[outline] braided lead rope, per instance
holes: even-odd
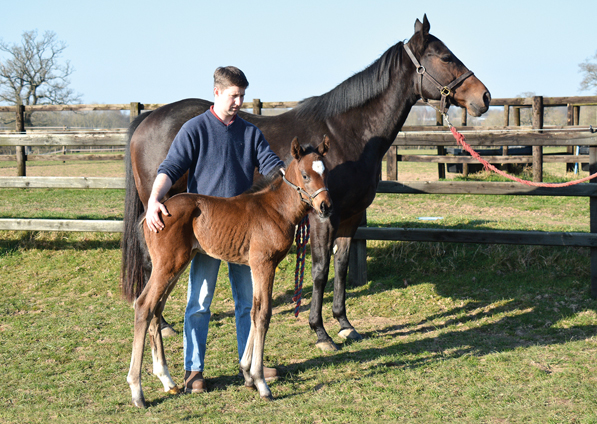
[[[295,317],[298,317],[299,309],[301,303],[304,274],[306,251],[306,246],[309,240],[310,232],[310,225],[308,215],[306,215],[299,224],[295,239],[297,247],[297,258],[295,272],[295,292],[292,301],[296,302],[295,311]]]

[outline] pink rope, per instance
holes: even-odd
[[[466,143],[464,135],[458,132],[454,126],[450,126],[450,130],[459,144],[477,160],[484,165],[485,169],[490,170],[509,179],[526,185],[540,187],[566,187],[585,182],[597,177],[597,172],[587,177],[574,181],[563,183],[543,183],[527,181],[510,175],[505,172],[500,170],[485,160],[467,143]]]

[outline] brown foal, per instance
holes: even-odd
[[[160,320],[167,298],[181,275],[197,252],[230,262],[250,265],[253,282],[253,301],[250,332],[245,350],[240,363],[247,387],[255,387],[262,398],[270,400],[272,396],[263,374],[263,355],[265,339],[272,312],[272,289],[276,267],[287,254],[292,244],[296,226],[311,208],[323,219],[330,218],[332,203],[326,186],[327,172],[323,160],[329,148],[329,138],[325,136],[323,142],[316,148],[300,146],[297,137],[292,141],[291,152],[294,159],[282,173],[261,190],[229,198],[219,198],[195,194],[179,194],[164,202],[171,216],[162,216],[166,228],[157,233],[149,231],[143,217],[140,224],[140,237],[144,240],[152,265],[151,277],[135,304],[134,336],[131,363],[127,379],[135,406],[146,407],[141,384],[141,369],[146,332],[149,331],[153,362],[153,372],[161,381],[167,393],[180,393],[171,377],[166,364],[160,327]]]

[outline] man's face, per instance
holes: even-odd
[[[244,100],[245,93],[245,89],[237,86],[231,86],[223,90],[217,87],[214,87],[214,107],[216,111],[226,116],[231,117],[235,116],[238,112]]]

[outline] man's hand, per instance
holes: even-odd
[[[157,200],[153,198],[149,198],[148,205],[146,215],[146,219],[147,225],[150,231],[157,233],[159,231],[164,229],[164,224],[161,218],[160,213],[168,216],[170,215],[165,205],[161,203]]]

